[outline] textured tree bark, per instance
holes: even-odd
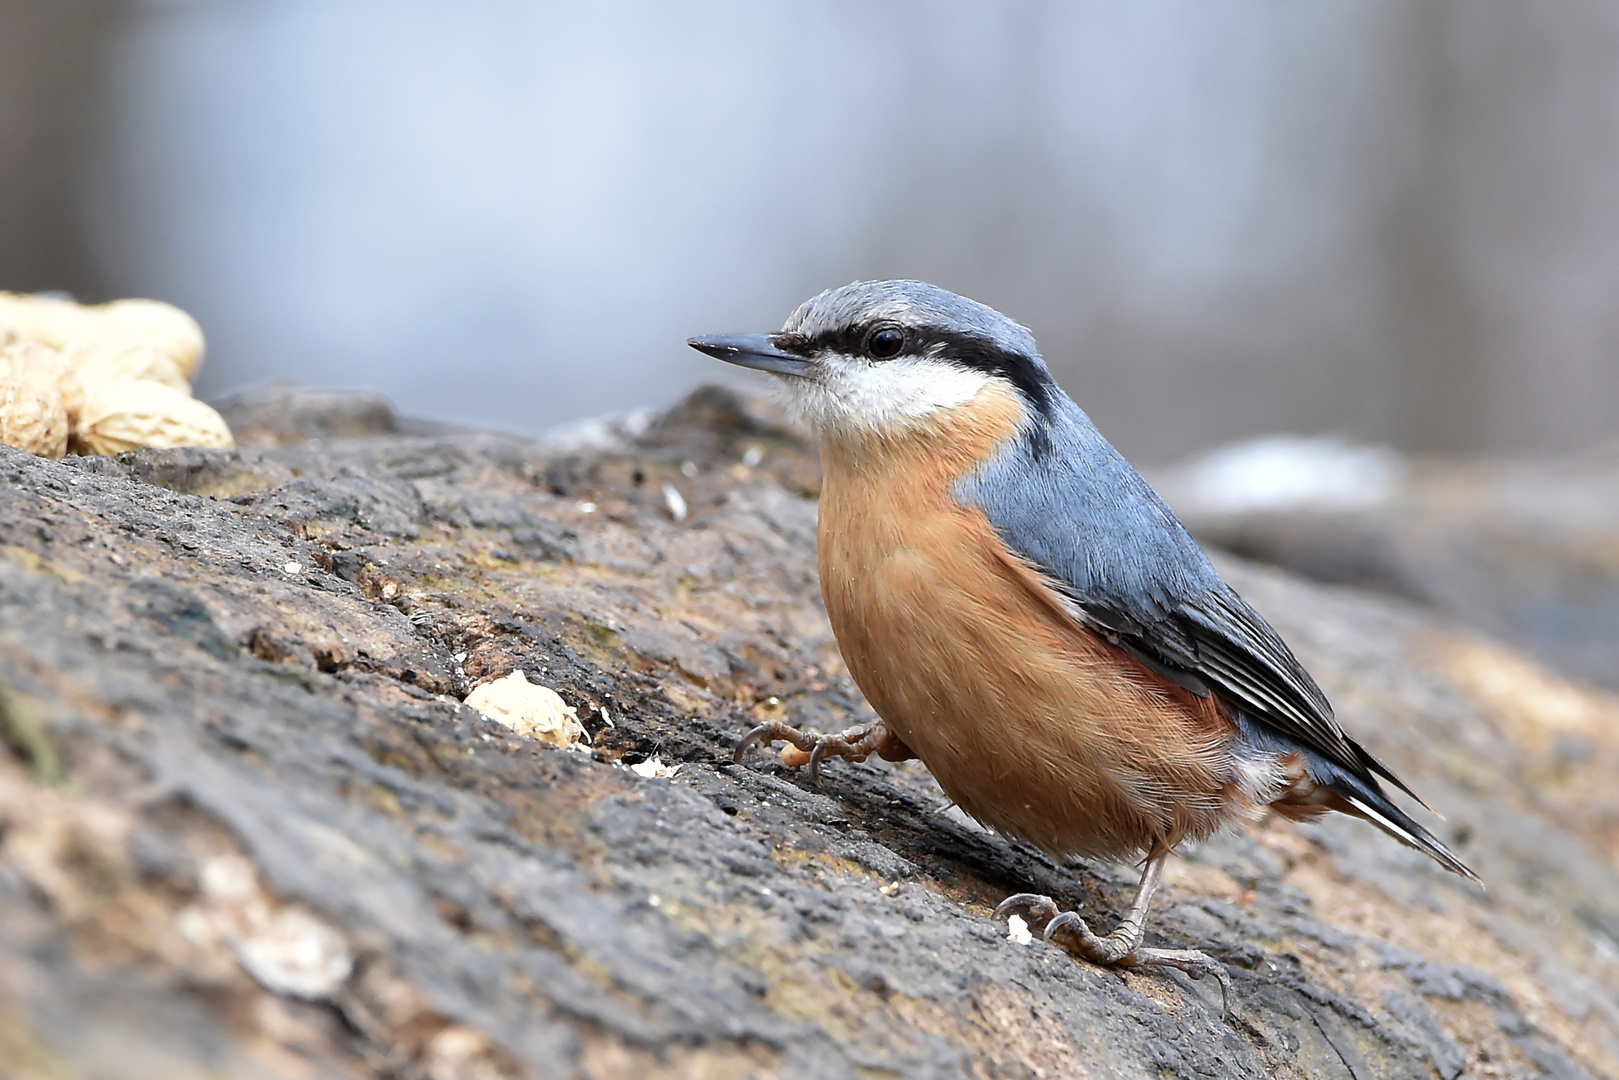
[[[0,448],[0,710],[10,753],[0,753],[0,1059],[8,1076],[817,1077],[825,1076],[1611,1076],[1619,1067],[1618,705],[1402,602],[1228,563],[1230,578],[1280,629],[1335,700],[1346,727],[1450,816],[1442,831],[1492,886],[1485,894],[1350,819],[1303,827],[1267,820],[1167,864],[1148,944],[1209,950],[1231,969],[1234,1018],[1224,1020],[1212,981],[1092,968],[1038,942],[1019,944],[988,913],[1009,892],[1048,892],[1105,925],[1127,904],[1134,869],[1092,863],[1062,868],[949,812],[920,762],[828,763],[820,790],[762,752],[730,765],[735,739],[761,719],[834,730],[870,717],[840,665],[815,585],[813,450],[755,408],[706,391],[638,435],[603,424],[588,451],[478,433],[307,439],[318,416],[263,428],[296,433],[293,444],[48,462]],[[581,716],[592,743],[564,751],[521,737],[459,704],[471,685],[517,670],[559,692]],[[668,484],[689,511],[674,521]]]

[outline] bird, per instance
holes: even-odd
[[[1143,861],[1140,880],[1122,922],[1103,934],[1044,895],[1019,892],[996,907],[995,919],[1018,914],[1047,941],[1097,965],[1214,975],[1229,1002],[1229,973],[1204,951],[1144,946],[1148,911],[1166,859],[1174,851],[1269,809],[1296,821],[1335,811],[1359,817],[1467,879],[1480,880],[1442,842],[1391,800],[1384,783],[1423,800],[1341,727],[1325,694],[1268,622],[1227,584],[1173,511],[1056,383],[1027,327],[985,305],[921,281],[880,279],[829,289],[798,306],[777,333],[695,337],[687,344],[715,358],[776,376],[790,405],[818,438],[823,468],[817,532],[820,583],[826,610],[847,669],[879,719],[835,733],[799,730],[779,719],[754,728],[738,743],[734,761],[760,743],[785,742],[783,760],[817,771],[826,758],[921,760],[953,802],[978,822],[1057,857]]]

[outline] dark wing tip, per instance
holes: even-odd
[[[1373,773],[1392,784],[1414,800],[1426,810],[1444,820],[1444,816],[1437,811],[1425,800],[1368,751],[1353,739],[1348,739],[1349,744],[1362,765],[1368,772]]]

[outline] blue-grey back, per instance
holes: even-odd
[[[1053,386],[1049,409],[1037,414],[985,464],[958,483],[956,493],[962,504],[980,508],[1011,551],[1039,568],[1082,620],[1156,670],[1199,692],[1212,692],[1273,730],[1354,770],[1394,777],[1342,732],[1322,691],[1268,623],[1221,579],[1204,552],[1149,484],[1103,437],[1080,408]]]
[[[1043,433],[1028,432],[1004,445],[998,455],[957,484],[957,496],[964,504],[979,507],[1013,549],[1059,578],[1079,598],[1096,597],[1141,620],[1162,619],[1184,600],[1225,587],[1203,551],[1141,474],[1102,436],[1079,406],[1059,391],[1048,416],[1034,421],[1046,425]]]

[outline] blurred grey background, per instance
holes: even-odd
[[[702,378],[735,377],[681,344],[692,333],[772,328],[812,292],[864,276],[920,276],[991,303],[1033,327],[1057,375],[1124,451],[1149,464],[1262,431],[1332,432],[1418,451],[1555,452],[1611,443],[1619,427],[1619,5],[1586,0],[1397,3],[1344,0],[1124,2],[524,2],[505,0],[0,0],[0,288],[161,297],[193,311],[211,338],[198,393],[209,397],[270,379],[381,389],[413,415],[529,432],[584,415],[669,402]]]

